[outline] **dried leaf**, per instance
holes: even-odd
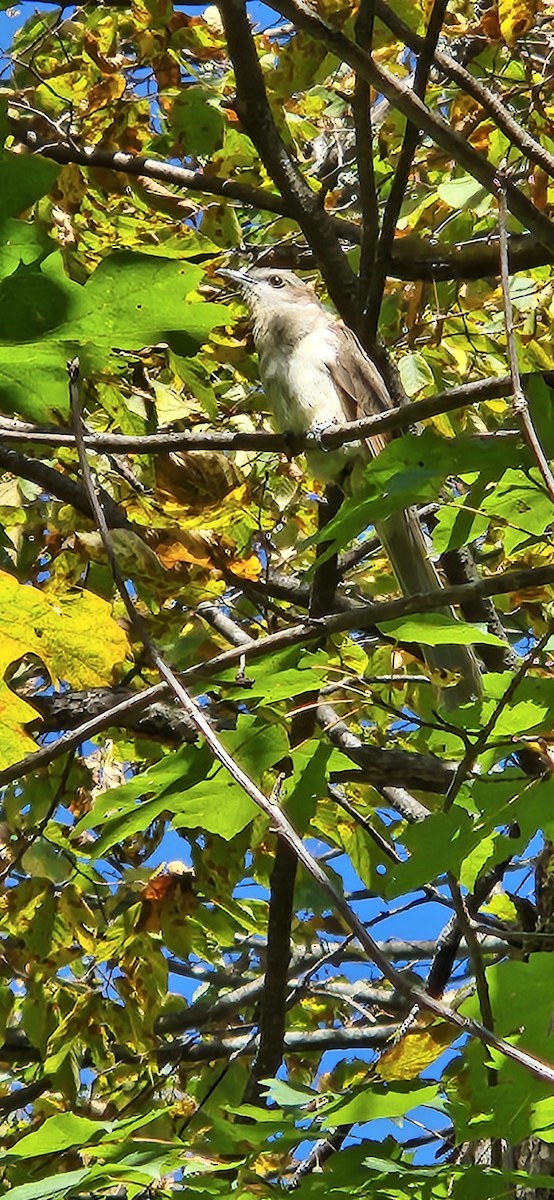
[[[388,1081],[416,1079],[422,1071],[438,1058],[443,1051],[458,1035],[456,1029],[444,1022],[436,1022],[425,1029],[420,1018],[417,1027],[408,1031],[391,1049],[385,1051],[377,1064],[376,1070],[380,1077]]]

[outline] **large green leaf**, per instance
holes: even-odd
[[[419,436],[409,435],[391,441],[365,469],[362,481],[358,482],[353,494],[344,501],[339,512],[310,542],[329,542],[322,559],[341,549],[369,527],[402,509],[435,499],[448,476],[480,473],[481,479],[498,479],[509,464],[517,469],[528,455],[519,445],[517,439],[492,439],[485,441],[468,436],[449,440],[439,437],[429,428]]]
[[[447,614],[431,613],[392,621],[380,622],[378,627],[388,636],[406,642],[415,642],[425,645],[449,645],[453,644],[464,645],[482,644],[505,645],[500,638],[478,627],[466,624]]]
[[[0,153],[0,172],[2,180],[2,186],[0,190],[0,238],[4,232],[3,225],[7,218],[18,217],[27,210],[41,197],[50,191],[60,170],[60,166],[45,158],[26,155],[18,155],[4,151]]]
[[[128,252],[115,252],[104,259],[83,287],[73,282],[66,276],[61,255],[53,252],[41,265],[22,265],[0,284],[0,405],[8,412],[18,411],[40,421],[68,413],[66,362],[76,353],[80,355],[83,371],[101,370],[113,349],[132,351],[159,341],[167,341],[182,354],[195,354],[213,326],[224,319],[224,309],[205,302],[194,293],[202,277],[201,269],[191,264]]]
[[[40,226],[23,220],[13,219],[6,219],[0,226],[0,278],[4,278],[13,273],[20,264],[28,265],[50,254],[52,250],[52,244],[46,233]]]
[[[326,1106],[322,1127],[328,1129],[343,1124],[357,1124],[380,1118],[398,1118],[417,1106],[429,1104],[436,1099],[438,1090],[436,1084],[419,1085],[411,1081],[408,1085],[397,1084],[393,1087],[386,1087],[373,1084],[366,1086],[359,1090],[358,1094],[350,1098],[345,1103],[342,1098]]]
[[[36,1130],[19,1140],[7,1153],[7,1157],[22,1157],[29,1158],[57,1152],[62,1152],[72,1147],[84,1145],[93,1138],[97,1138],[104,1133],[105,1126],[101,1123],[72,1113],[66,1112],[50,1117]]]
[[[94,858],[100,857],[116,843],[147,827],[162,812],[171,813],[175,827],[201,828],[229,840],[250,822],[258,811],[254,803],[226,769],[214,762],[206,749],[188,746],[138,775],[122,786],[106,792],[76,827],[76,835],[89,828],[101,828],[103,832],[94,846]],[[284,731],[278,726],[266,725],[250,717],[241,717],[236,730],[222,733],[220,741],[258,786],[265,771],[283,757],[288,745]]]
[[[62,1198],[78,1188],[88,1174],[87,1167],[69,1172],[65,1172],[36,1181],[11,1188],[9,1193],[13,1200],[48,1200],[55,1197]]]

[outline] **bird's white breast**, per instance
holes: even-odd
[[[320,326],[292,344],[272,338],[266,344],[260,356],[260,367],[262,380],[271,409],[274,426],[281,432],[303,433],[345,421],[347,418],[328,367],[337,355],[337,342],[333,329]]]
[[[320,433],[330,426],[343,423],[349,419],[334,382],[330,369],[339,352],[339,346],[333,326],[322,324],[291,344],[286,338],[268,337],[260,348],[260,371],[274,426],[280,432],[298,434],[309,432]],[[342,476],[348,462],[360,456],[361,444],[355,441],[336,451],[313,450],[307,455],[311,472],[322,482],[336,481]]]

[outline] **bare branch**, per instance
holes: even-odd
[[[353,441],[380,433],[404,430],[416,423],[447,412],[510,394],[512,386],[511,376],[507,375],[472,382],[379,414],[333,427],[320,435],[308,434],[294,438],[298,452],[304,449],[333,449]],[[283,435],[263,432],[229,433],[185,431],[132,436],[113,434],[83,434],[83,443],[86,448],[99,452],[130,453],[166,453],[170,450],[256,450],[270,452],[290,452],[290,439]],[[75,445],[75,434],[59,429],[45,429],[29,423],[0,419],[1,440],[49,446],[53,448]],[[34,478],[54,494],[60,494],[53,485],[59,473],[33,460],[17,457],[9,458],[17,452],[0,449],[0,466],[26,478]],[[80,485],[71,481],[61,498],[90,514],[90,506]],[[104,508],[109,498],[102,494]],[[118,521],[126,520],[119,511]]]
[[[415,125],[407,123],[394,178],[383,216],[382,226],[364,307],[365,327],[369,339],[375,339],[387,272],[387,267],[399,217],[404,199],[414,154],[420,138],[420,131]],[[449,0],[434,0],[425,37],[421,46],[414,76],[413,94],[424,100],[430,71]]]
[[[507,213],[505,187],[501,183],[499,192],[500,265],[507,345],[507,351],[513,390],[513,410],[519,419],[525,440],[541,475],[551,500],[554,501],[554,478],[536,431],[530,414],[528,404],[522,388],[518,362],[513,321],[513,311],[510,294],[510,285],[507,232]]]
[[[313,621],[305,621],[252,642],[247,646],[233,648],[204,663],[199,663],[183,672],[179,678],[187,683],[214,677],[236,664],[244,656],[245,660],[253,660],[278,650],[319,640],[323,635],[357,628],[362,629],[371,628],[377,623],[421,612],[431,612],[444,605],[466,604],[481,598],[525,590],[554,584],[554,565],[502,572],[472,584],[465,584],[430,593],[360,606]],[[119,711],[138,711],[168,694],[165,682],[147,689],[126,701],[121,710],[118,705],[83,725],[78,729],[0,772],[0,787],[46,766],[85,739],[116,723]]]
[[[431,112],[409,87],[381,66],[352,41],[309,8],[305,0],[272,0],[272,7],[294,23],[298,29],[323,42],[330,52],[349,65],[380,92],[417,128],[423,130],[441,148],[492,194],[497,194],[498,172],[492,163],[477,151],[441,117]],[[524,227],[535,234],[536,238],[551,254],[554,250],[554,224],[509,180],[503,179],[508,208]]]
[[[335,230],[317,196],[304,178],[288,151],[278,131],[267,96],[264,80],[244,0],[219,0],[219,7],[225,29],[228,51],[234,68],[237,90],[235,109],[246,131],[256,147],[267,170],[286,203],[290,214],[298,223],[317,258],[331,296],[343,318],[354,330],[359,325],[356,280],[341,246]]]
[[[492,118],[495,124],[506,136],[530,161],[540,165],[549,176],[554,178],[554,156],[524,129],[496,95],[457,61],[442,51],[434,50],[433,61],[445,76],[458,84],[460,88],[478,102],[486,113]],[[389,6],[384,0],[375,0],[376,15],[408,46],[417,53],[421,52],[425,39],[409,27]]]
[[[364,80],[357,77],[352,103],[355,130],[356,150],[362,218],[361,225],[361,248],[359,274],[359,289],[360,303],[364,309],[374,263],[379,235],[379,213],[373,157],[373,129],[372,125],[370,88]],[[371,53],[375,10],[374,0],[361,0],[355,25],[355,35],[357,43]]]

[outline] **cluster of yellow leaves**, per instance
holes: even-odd
[[[104,600],[90,592],[83,591],[57,596],[23,584],[6,572],[0,573],[0,764],[4,766],[16,760],[34,748],[34,743],[21,726],[36,716],[35,710],[11,691],[5,681],[7,669],[29,654],[35,657],[45,666],[53,685],[63,681],[75,689],[83,689],[113,682],[114,666],[123,662],[129,650],[127,635],[111,616],[110,605]]]

